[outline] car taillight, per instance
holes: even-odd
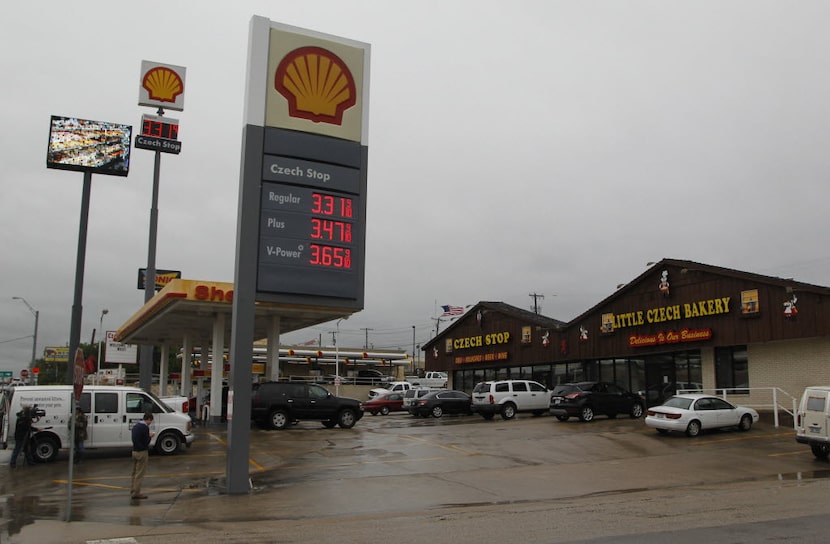
[[[495,401],[494,397],[491,393],[489,396],[489,403],[494,405]]]
[[[668,419],[679,419],[681,418],[681,414],[665,414],[665,417]]]
[[[656,414],[656,412],[652,410],[648,410],[647,413],[648,416],[655,416]]]
[[[575,399],[580,397],[584,394],[582,393],[572,393],[566,395],[565,398],[570,399]]]
[[[427,401],[423,400],[419,400],[417,404],[419,405],[417,406],[423,406],[427,404]]]

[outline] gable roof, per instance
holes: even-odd
[[[558,329],[567,323],[551,318],[501,302],[496,302],[480,301],[469,310],[459,317],[443,331],[441,331],[438,335],[422,345],[422,350],[426,350],[430,346],[437,340],[460,325],[464,321],[473,317],[478,310],[486,310],[501,313],[508,316],[531,325],[535,325],[547,329]]]
[[[570,328],[601,307],[605,306],[616,299],[626,295],[649,277],[653,276],[659,269],[669,267],[680,268],[681,272],[686,271],[704,272],[778,287],[805,292],[810,292],[830,297],[830,288],[796,281],[791,278],[783,278],[763,275],[686,260],[663,258],[631,281],[625,284],[613,293],[577,316],[563,328]]]

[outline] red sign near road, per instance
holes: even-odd
[[[76,403],[79,400],[83,390],[84,380],[84,358],[83,351],[77,347],[74,362],[74,394]]]
[[[20,372],[20,376],[23,378],[27,378],[29,374],[29,371],[26,369],[22,369]]]

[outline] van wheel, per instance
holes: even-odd
[[[739,425],[739,431],[749,431],[751,428],[753,423],[753,419],[751,415],[745,414],[741,419]]]
[[[354,411],[349,409],[344,409],[339,413],[338,418],[338,425],[342,428],[346,429],[351,428],[355,425],[357,419]]]
[[[269,425],[271,429],[276,430],[282,430],[288,425],[289,421],[288,416],[285,410],[278,409],[271,412],[269,416]]]
[[[512,403],[508,402],[503,405],[501,412],[502,419],[507,420],[513,419],[516,414],[516,406]]]
[[[821,444],[811,444],[811,448],[812,452],[816,459],[823,460],[827,460],[830,455],[830,444],[823,443]]]
[[[171,455],[177,452],[181,444],[181,440],[177,434],[173,432],[165,432],[156,440],[156,449],[159,454],[164,455]]]
[[[59,445],[56,439],[49,437],[44,437],[42,438],[35,438],[34,444],[32,448],[32,455],[35,461],[40,463],[51,462],[55,460],[59,451]]]

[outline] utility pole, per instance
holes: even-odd
[[[538,294],[534,292],[527,295],[533,298],[533,304],[532,308],[535,314],[539,315],[538,299],[545,299],[544,295]]]
[[[365,334],[365,338],[364,349],[368,349],[369,345],[368,340],[368,331],[373,330],[372,328],[364,328],[361,330],[364,330]]]

